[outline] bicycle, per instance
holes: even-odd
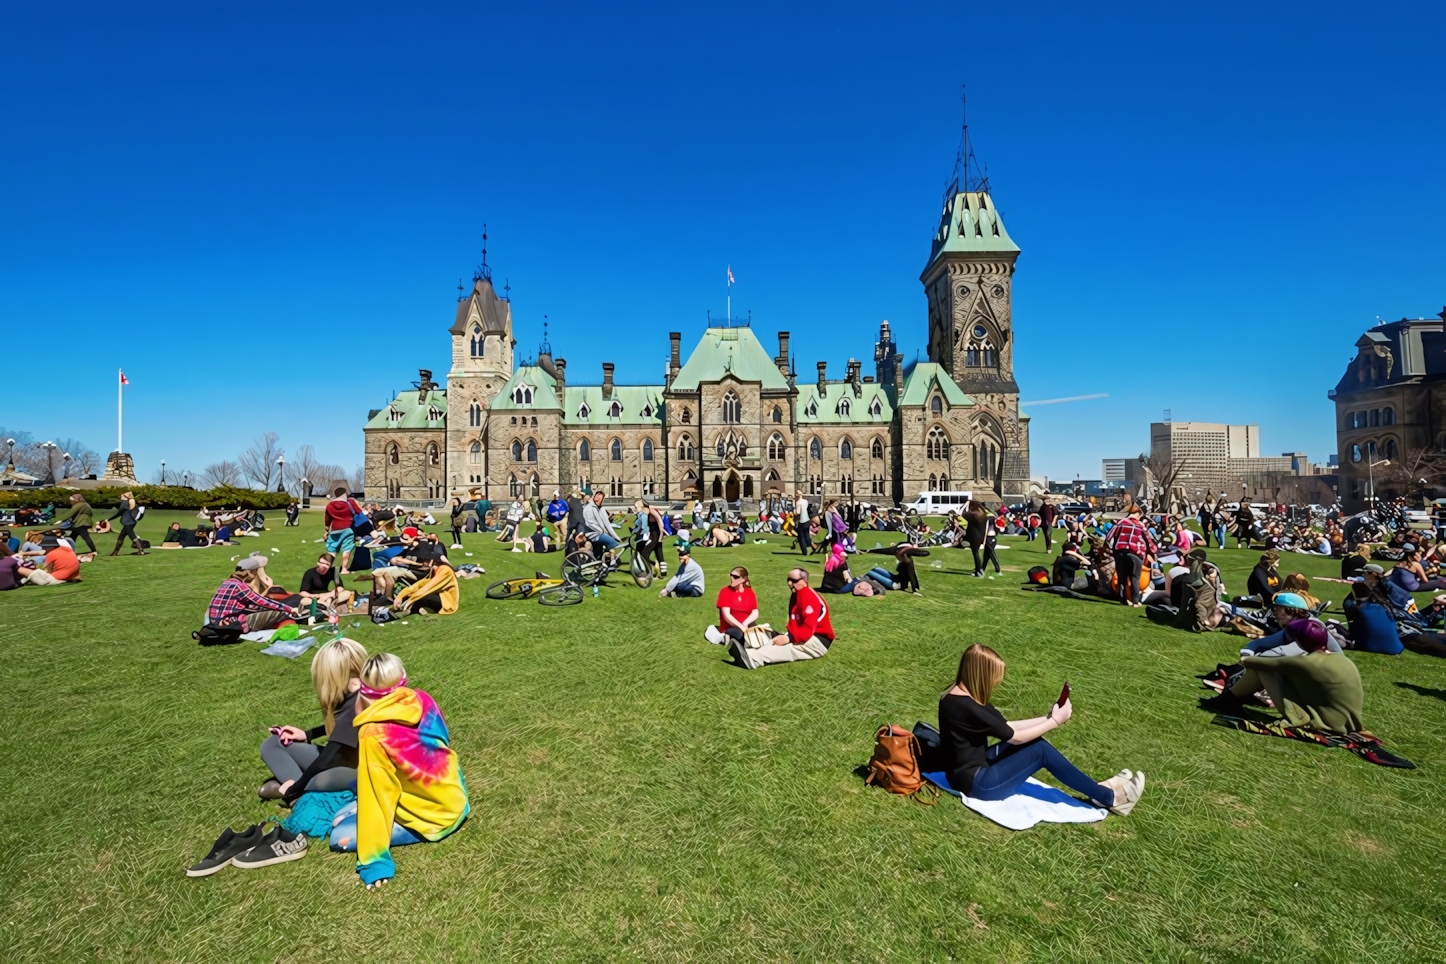
[[[629,574],[639,588],[648,588],[654,580],[652,569],[637,547],[637,540],[632,540],[610,558],[598,559],[589,552],[578,550],[568,554],[562,566],[564,578],[578,585],[601,585],[610,573],[623,570],[625,557]]]
[[[486,596],[491,599],[500,600],[519,598],[527,598],[544,590],[564,585],[566,579],[554,579],[539,571],[532,577],[508,579],[492,583],[486,590]]]

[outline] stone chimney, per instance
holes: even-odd
[[[892,363],[892,379],[895,390],[895,403],[897,404],[902,400],[904,387],[903,364],[903,355],[897,353],[893,356]]]
[[[860,379],[861,367],[861,362],[857,360],[850,358],[847,363],[847,368],[846,381],[851,386],[856,397],[862,396]]]
[[[566,361],[562,358],[557,358],[554,363],[558,397],[560,402],[565,404],[565,379]]]
[[[670,366],[672,371],[675,372],[680,369],[681,365],[680,360],[680,348],[681,332],[669,332],[670,348]]]
[[[432,371],[424,369],[419,369],[418,396],[418,402],[426,402],[429,392],[437,387],[432,380]]]
[[[787,376],[789,368],[789,353],[790,333],[786,331],[780,331],[778,334],[779,352],[775,359],[775,362],[783,374]]]
[[[818,393],[820,397],[825,397],[827,389],[826,372],[827,364],[824,360],[817,363],[817,383]]]
[[[604,399],[611,400],[613,396],[614,382],[614,364],[610,362],[602,362],[603,376],[603,381],[602,390]]]

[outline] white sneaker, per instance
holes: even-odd
[[[455,549],[460,549],[465,547],[460,543],[455,543],[450,546],[450,548]]]
[[[708,642],[715,645],[726,645],[729,641],[729,637],[721,631],[716,626],[710,625],[704,631],[705,638]]]

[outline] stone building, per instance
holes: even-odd
[[[1434,319],[1406,319],[1378,325],[1366,331],[1356,342],[1357,352],[1336,387],[1327,393],[1335,403],[1340,499],[1349,512],[1365,507],[1374,482],[1376,496],[1384,498],[1403,492],[1401,474],[1422,452],[1437,455],[1446,451],[1446,308]],[[1378,465],[1388,460],[1393,466]]]
[[[365,428],[365,485],[368,496],[411,502],[432,502],[475,491],[492,500],[584,487],[601,488],[611,497],[677,500],[689,495],[747,501],[796,491],[888,503],[909,500],[926,489],[972,490],[983,501],[1017,500],[1029,493],[1029,433],[1013,371],[1012,280],[1019,249],[1010,239],[987,191],[950,191],[921,279],[927,299],[927,360],[907,365],[887,320],[878,327],[871,375],[851,358],[841,378],[829,378],[825,362],[816,363],[816,378],[799,377],[788,331],[779,332],[773,356],[747,324],[707,327],[684,359],[681,332],[672,332],[664,382],[650,385],[616,385],[613,363],[603,362],[600,381],[572,383],[545,337],[535,360],[516,365],[511,301],[498,295],[485,262],[457,307],[445,390],[424,370],[415,386],[371,414]]]

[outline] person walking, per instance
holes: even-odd
[[[82,539],[93,555],[97,550],[89,532],[94,523],[92,506],[87,502],[82,494],[77,492],[70,496],[71,507],[51,521],[51,526],[57,526],[66,521],[70,521],[69,536],[73,546],[78,549]]]
[[[1117,523],[1111,530],[1107,538],[1107,544],[1113,552],[1117,578],[1123,603],[1128,606],[1139,607],[1140,580],[1145,558],[1156,552],[1156,544],[1141,519],[1141,508],[1137,505],[1132,505],[1126,518]]]
[[[813,550],[810,529],[811,521],[809,511],[810,507],[808,501],[800,491],[796,495],[797,512],[795,519],[795,525],[799,548],[802,555],[809,556]]]
[[[1059,517],[1058,507],[1051,501],[1049,495],[1045,493],[1042,497],[1039,515],[1047,554],[1052,552],[1052,540],[1051,531],[1055,526]]]
[[[115,514],[106,521],[120,520],[122,526],[114,549],[110,556],[118,556],[126,538],[130,539],[136,555],[145,555],[146,553],[136,535],[134,527],[139,521],[143,512],[137,504],[132,492],[122,492]]]

